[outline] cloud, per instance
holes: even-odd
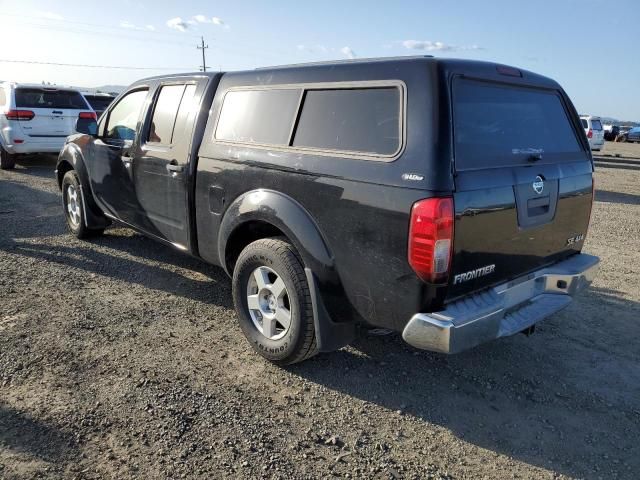
[[[40,11],[39,13],[38,11],[38,16],[49,19],[54,20],[64,20],[64,17],[61,15],[53,12],[47,11]]]
[[[185,21],[180,17],[174,17],[176,18],[169,19],[166,23],[166,24],[169,28],[184,32],[189,28],[190,24],[189,22]]]
[[[350,59],[354,59],[356,58],[356,54],[351,47],[347,46],[340,48],[340,52],[348,58]]]
[[[404,40],[400,43],[407,49],[412,50],[435,51],[445,51],[468,50],[483,50],[483,48],[477,45],[463,46],[458,46],[437,41]]]
[[[196,26],[200,24],[206,24],[222,26],[223,28],[227,29],[231,28],[223,20],[218,17],[208,17],[202,14],[198,14],[185,21],[180,17],[176,17],[169,20],[166,23],[168,27],[179,31],[184,32],[192,26]]]
[[[401,43],[405,48],[410,49],[430,51],[448,51],[456,49],[454,46],[445,44],[441,42],[424,41],[412,40],[406,40]]]
[[[156,30],[154,26],[152,25],[138,26],[132,23],[127,20],[121,20],[119,24],[120,27],[123,28],[141,31],[154,31]]]

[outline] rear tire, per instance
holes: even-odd
[[[241,329],[254,350],[266,359],[278,365],[287,365],[303,361],[317,354],[317,347],[311,297],[303,265],[293,246],[283,238],[264,238],[251,243],[241,252],[234,269],[232,282],[234,303]]]
[[[85,202],[83,196],[83,192],[77,175],[75,171],[71,170],[64,175],[62,182],[62,198],[65,217],[67,225],[71,233],[75,235],[78,239],[83,239],[102,234],[105,229],[89,229],[86,224],[84,210]]]
[[[15,165],[15,155],[7,152],[0,146],[0,169],[7,170],[14,169]]]

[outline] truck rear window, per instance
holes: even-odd
[[[40,108],[63,109],[88,109],[87,105],[84,99],[80,93],[75,91],[49,89],[27,88],[18,88],[15,92],[16,107],[21,108]]]
[[[455,155],[456,170],[491,168],[527,164],[532,157],[541,157],[538,163],[544,163],[575,159],[576,154],[584,153],[559,95],[550,91],[491,83],[465,79],[456,79],[453,86]]]

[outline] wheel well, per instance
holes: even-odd
[[[239,225],[232,233],[228,239],[225,254],[225,265],[228,272],[232,274],[236,262],[240,254],[245,247],[255,241],[264,238],[280,236],[286,238],[286,235],[278,228],[267,222],[255,220]]]
[[[65,174],[69,171],[73,170],[72,166],[69,162],[65,161],[64,161],[59,163],[57,167],[57,179],[59,188],[63,187],[62,186],[62,181]]]

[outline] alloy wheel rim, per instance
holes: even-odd
[[[285,336],[291,326],[291,311],[288,291],[280,275],[269,267],[262,266],[255,269],[249,277],[247,285],[247,305],[252,322],[258,331],[265,337],[271,340],[279,340]]]
[[[77,190],[74,185],[68,185],[66,190],[67,206],[67,210],[70,221],[73,226],[79,226],[81,218],[80,211],[80,199]]]

